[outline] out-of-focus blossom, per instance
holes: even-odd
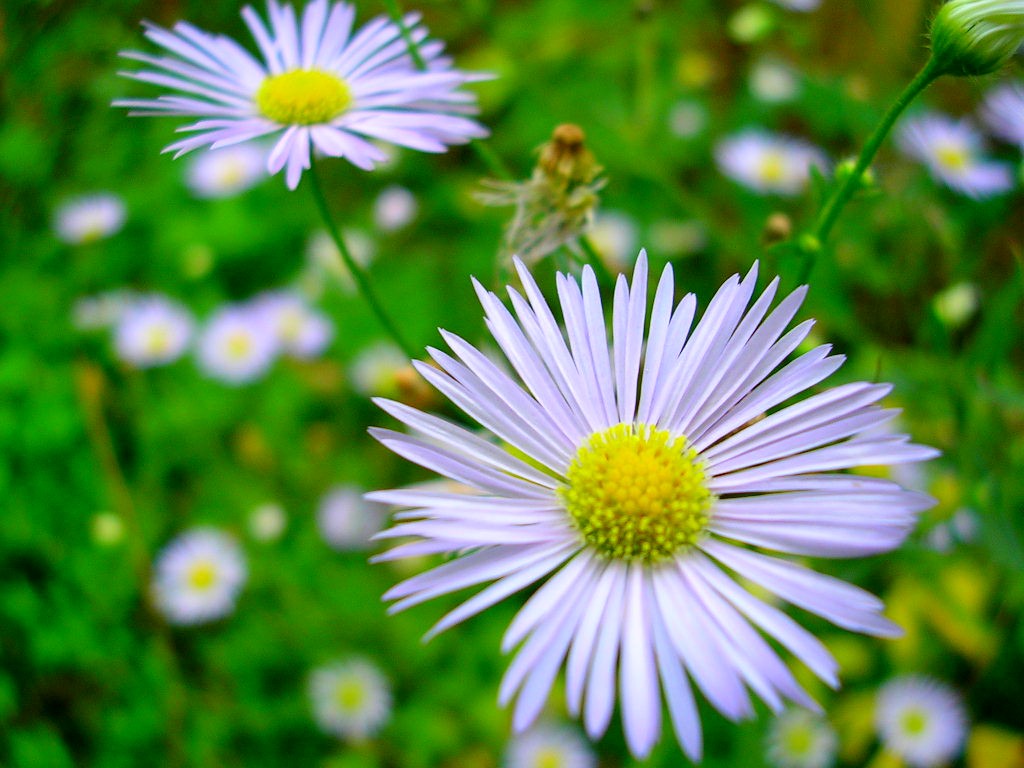
[[[981,199],[1005,193],[1014,186],[1012,169],[1006,164],[990,161],[984,157],[984,139],[967,119],[956,120],[940,113],[926,113],[904,121],[898,130],[897,141],[904,153],[924,164],[934,178],[955,191],[973,198]]]
[[[961,751],[967,731],[967,720],[960,698],[953,690],[941,682],[926,677],[906,676],[891,680],[879,691],[875,713],[875,723],[883,745],[913,768],[929,768],[946,764]]]
[[[364,170],[370,170],[385,157],[370,140],[377,139],[425,152],[443,152],[451,145],[486,136],[485,128],[464,116],[476,112],[474,97],[460,87],[482,77],[454,70],[439,41],[429,40],[418,14],[407,14],[403,20],[427,67],[423,72],[415,66],[399,25],[380,16],[354,32],[355,7],[346,3],[312,0],[298,17],[292,5],[268,0],[269,25],[249,6],[241,14],[258,46],[262,60],[255,58],[230,37],[208,33],[182,21],[169,30],[147,23],[146,37],[170,55],[156,56],[135,51],[122,54],[151,68],[122,74],[172,91],[155,99],[123,99],[113,104],[132,109],[131,115],[199,117],[199,121],[178,129],[192,135],[165,148],[179,155],[201,147],[216,149],[270,136],[276,139],[265,164],[270,175],[284,170],[289,189],[296,189],[303,171],[310,168],[313,149],[330,157],[342,157]]]
[[[597,768],[597,759],[587,742],[574,730],[568,727],[549,724],[540,724],[511,740],[506,750],[503,768]]]
[[[627,270],[637,253],[639,238],[639,228],[635,220],[629,214],[619,211],[607,210],[599,212],[593,223],[587,231],[587,236],[591,244],[609,267],[614,270]]]
[[[800,12],[809,12],[817,9],[821,4],[821,0],[772,0],[777,4],[789,10]]]
[[[1010,143],[1015,144],[1024,150],[1024,85],[1020,82],[1010,82],[995,87],[986,95],[982,108],[982,117],[988,128],[998,137]]]
[[[708,113],[706,107],[698,101],[686,100],[677,103],[673,106],[669,114],[669,127],[673,134],[684,139],[694,138],[704,131],[708,122]]]
[[[802,709],[788,709],[775,718],[770,727],[768,735],[767,756],[770,763],[778,768],[828,768],[834,764],[838,745],[838,740],[835,731],[822,715]]]
[[[390,718],[392,703],[388,682],[377,666],[364,659],[355,658],[334,663],[314,670],[311,674],[309,682],[309,694],[316,723],[324,732],[346,740],[361,741],[373,736],[383,727]]]
[[[936,314],[946,325],[952,328],[958,328],[964,325],[977,311],[980,305],[980,291],[975,284],[963,282],[951,286],[942,291],[935,296],[932,303]]]
[[[279,504],[268,502],[257,507],[250,514],[248,523],[250,534],[255,540],[263,542],[270,542],[278,540],[284,532],[287,525],[287,517],[284,510]]]
[[[153,591],[156,606],[170,622],[183,625],[198,624],[222,618],[233,611],[236,599],[247,577],[247,570],[241,550],[231,537],[215,529],[199,528],[182,534],[171,542],[160,554],[155,567]]]
[[[409,361],[400,349],[390,342],[380,342],[361,352],[352,363],[349,372],[353,388],[357,393],[365,397],[382,396],[396,397],[398,390],[398,374],[409,366]]]
[[[116,324],[124,311],[135,299],[135,294],[127,290],[116,290],[95,295],[81,297],[75,301],[72,310],[72,323],[79,330],[86,331],[107,328]]]
[[[188,310],[178,303],[160,295],[149,295],[135,298],[121,313],[114,332],[114,343],[117,354],[124,361],[141,368],[159,366],[175,361],[185,353],[191,339],[193,330],[193,320]]]
[[[311,235],[307,244],[306,254],[307,266],[314,282],[321,283],[325,275],[329,275],[341,284],[346,291],[354,291],[355,285],[347,267],[344,263],[336,245],[328,232],[319,229]],[[365,268],[374,261],[376,245],[372,237],[361,229],[345,228],[341,233],[353,258],[358,265]]]
[[[385,519],[383,506],[363,498],[363,492],[354,486],[339,486],[334,488],[320,501],[317,517],[318,526],[324,540],[333,548],[340,551],[352,551],[369,549],[373,535],[380,531],[384,524]]]
[[[765,58],[760,60],[751,68],[749,78],[749,87],[754,96],[763,102],[772,103],[784,103],[792,100],[799,94],[800,84],[797,73],[788,65],[777,60]]]
[[[824,154],[816,147],[800,139],[755,129],[750,129],[721,141],[716,148],[715,154],[718,165],[723,173],[744,186],[761,194],[797,195],[807,187],[812,166],[824,171],[827,165]]]
[[[330,343],[334,334],[333,324],[325,314],[311,306],[304,296],[294,291],[275,291],[260,295],[254,300],[253,307],[256,312],[261,313],[276,335],[281,352],[300,359],[308,359],[320,355]]]
[[[267,176],[266,167],[267,149],[251,144],[240,144],[225,147],[196,155],[189,164],[186,174],[186,182],[196,196],[202,198],[222,198],[236,195],[254,186]]]
[[[273,363],[279,351],[279,343],[277,331],[262,313],[249,306],[230,305],[220,309],[209,319],[201,331],[197,343],[197,359],[200,369],[210,377],[232,385],[240,385],[261,377]]]
[[[406,227],[417,215],[419,206],[416,197],[411,191],[404,187],[393,185],[381,190],[374,203],[373,213],[375,225],[383,232],[392,232]]]
[[[117,233],[122,228],[126,218],[126,207],[119,196],[109,193],[98,193],[71,199],[62,204],[55,212],[54,225],[58,237],[66,243],[75,245],[98,241]]]
[[[708,234],[705,226],[696,221],[667,220],[658,221],[651,225],[650,238],[653,247],[657,252],[676,257],[689,256],[702,250],[708,244]]]

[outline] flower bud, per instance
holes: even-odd
[[[1000,69],[1024,43],[1024,0],[952,0],[941,7],[932,23],[931,42],[934,63],[941,73],[957,76],[979,76],[992,73]]]
[[[555,181],[565,181],[589,183],[600,169],[590,151],[585,145],[585,134],[579,126],[572,124],[561,124],[554,129],[551,140],[541,147],[538,167]]]

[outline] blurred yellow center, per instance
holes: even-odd
[[[269,77],[263,81],[256,95],[256,102],[260,112],[274,122],[287,125],[310,125],[329,122],[351,106],[353,99],[350,88],[341,78],[320,69],[300,69]]]
[[[170,346],[170,335],[166,327],[151,327],[147,333],[145,345],[146,351],[151,355],[161,355],[167,352]]]
[[[365,692],[363,687],[359,681],[349,680],[344,680],[338,684],[335,692],[336,702],[341,709],[347,711],[352,711],[357,710],[362,707],[365,699]]]
[[[228,356],[235,360],[243,359],[248,356],[252,348],[252,340],[247,334],[240,332],[229,335],[225,343],[226,352]]]
[[[935,155],[939,163],[946,168],[953,171],[961,171],[966,169],[970,161],[970,154],[963,146],[951,145],[939,146],[935,151]]]
[[[813,736],[810,730],[806,727],[796,727],[788,730],[784,735],[782,740],[785,752],[790,755],[797,756],[804,756],[810,753],[813,743]]]
[[[783,178],[785,173],[785,160],[778,152],[767,152],[761,159],[758,168],[758,173],[762,181],[770,183],[780,182]]]
[[[214,564],[208,561],[199,561],[190,566],[187,576],[188,585],[193,589],[199,591],[205,591],[212,587],[216,581],[217,572]]]
[[[565,768],[565,762],[561,752],[553,748],[541,748],[535,755],[534,759],[530,768]]]
[[[903,731],[909,735],[918,736],[924,733],[927,728],[928,720],[926,713],[917,709],[910,709],[903,714],[901,723]]]
[[[685,437],[673,438],[669,432],[646,425],[620,424],[591,436],[578,450],[566,474],[567,485],[561,489],[560,495],[573,522],[587,544],[606,557],[623,560],[663,561],[674,557],[680,550],[693,545],[706,526],[713,497],[707,487],[706,474],[693,449],[688,447]]]

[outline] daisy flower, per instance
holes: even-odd
[[[187,169],[186,184],[198,198],[224,198],[234,196],[254,186],[266,176],[267,152],[265,148],[249,144],[239,144],[200,154],[194,157]]]
[[[833,765],[836,757],[838,742],[834,729],[818,714],[801,709],[788,709],[774,719],[769,732],[767,756],[771,764],[781,768],[828,768]]]
[[[309,691],[315,720],[323,731],[343,739],[362,740],[374,735],[384,726],[391,714],[391,695],[387,681],[377,667],[368,661],[357,658],[335,663],[312,671],[309,682]]]
[[[749,76],[749,87],[752,93],[760,100],[767,103],[784,103],[793,100],[799,94],[800,84],[797,73],[789,66],[783,62],[772,59],[762,59],[751,68]]]
[[[114,341],[116,352],[121,359],[139,368],[151,367],[169,363],[181,357],[186,350],[192,336],[193,322],[190,313],[180,304],[158,295],[137,298],[121,312],[114,333]]]
[[[380,505],[364,500],[361,490],[350,486],[340,486],[331,490],[322,500],[319,506],[317,520],[322,537],[332,548],[343,551],[364,550],[370,548],[372,536],[380,531],[384,522],[383,512]]]
[[[197,361],[201,370],[210,377],[229,384],[238,385],[252,381],[263,375],[272,364],[279,351],[279,342],[276,330],[261,313],[248,306],[231,305],[221,309],[208,320],[197,341]]]
[[[253,310],[264,315],[266,321],[276,334],[281,351],[299,359],[309,359],[321,354],[329,344],[334,334],[333,325],[326,315],[312,307],[302,295],[291,291],[277,291],[262,295],[255,300]]]
[[[156,606],[171,623],[186,625],[203,623],[223,617],[232,612],[237,596],[247,577],[246,567],[241,550],[231,537],[214,529],[200,528],[182,534],[168,545],[160,555],[155,567],[153,588]]]
[[[375,224],[382,232],[392,232],[404,228],[416,217],[419,206],[415,196],[409,189],[396,185],[392,185],[381,191],[374,203],[373,214]]]
[[[476,585],[493,583],[444,617],[427,635],[436,635],[525,587],[538,587],[504,635],[503,650],[519,649],[500,686],[500,702],[515,702],[512,726],[521,733],[541,711],[560,666],[565,666],[568,709],[595,739],[607,730],[618,693],[628,747],[641,759],[660,737],[663,695],[682,749],[694,760],[701,754],[701,732],[691,681],[731,720],[754,715],[748,687],[776,711],[786,698],[804,707],[816,706],[758,630],[775,639],[830,685],[837,685],[836,664],[821,642],[780,611],[749,593],[731,573],[848,630],[893,637],[901,630],[881,615],[882,601],[863,590],[759,549],[800,556],[854,557],[884,552],[899,546],[931,499],[890,481],[842,473],[855,466],[921,461],[937,454],[901,435],[872,437],[862,434],[896,415],[875,405],[892,387],[857,381],[779,407],[835,372],[844,361],[823,345],[783,365],[810,332],[809,320],[786,332],[806,292],[802,287],[770,309],[779,286],[777,279],[752,303],[758,270],[728,279],[695,326],[695,296],[675,302],[672,265],[662,272],[647,324],[647,256],[641,251],[631,284],[620,275],[607,327],[594,271],[585,267],[581,286],[571,276],[557,275],[564,332],[522,261],[515,264],[526,295],[509,288],[513,311],[476,282],[490,330],[514,375],[453,333],[442,334],[456,356],[430,348],[435,365],[415,363],[422,376],[485,429],[483,435],[387,399],[378,405],[411,428],[414,434],[374,428],[373,435],[396,454],[476,490],[473,495],[405,489],[372,493],[370,499],[400,507],[396,525],[377,538],[413,538],[377,558],[386,560],[442,553],[455,558],[388,591],[392,612]]]
[[[572,729],[554,725],[546,724],[536,726],[526,733],[514,738],[508,746],[503,764],[504,768],[596,768],[597,760],[587,743]]]
[[[926,677],[906,676],[889,681],[879,692],[875,715],[876,728],[885,747],[914,768],[928,768],[945,764],[961,751],[967,731],[967,721],[959,696],[946,685]]]
[[[821,4],[821,0],[772,0],[778,5],[789,10],[800,12],[809,12],[817,9]]]
[[[424,152],[443,152],[449,146],[485,136],[487,131],[463,114],[476,112],[474,98],[459,87],[481,77],[454,70],[439,41],[429,40],[417,14],[408,14],[403,21],[428,68],[417,71],[398,25],[380,16],[358,30],[354,29],[355,7],[347,3],[311,0],[299,17],[291,5],[268,0],[269,25],[248,5],[241,12],[261,54],[258,59],[231,38],[209,33],[182,21],[169,30],[147,23],[145,35],[167,55],[127,52],[122,55],[149,67],[123,75],[169,89],[174,93],[153,99],[123,99],[113,104],[131,109],[134,116],[174,115],[200,119],[177,130],[193,135],[165,148],[177,156],[200,147],[220,148],[272,135],[277,140],[267,159],[267,172],[274,175],[284,169],[288,188],[296,189],[303,171],[311,167],[311,151],[345,159],[367,171],[387,157],[371,140],[377,139]]]
[[[989,129],[998,137],[1010,143],[1018,145],[1024,151],[1024,84],[1018,82],[1002,84],[993,89],[986,95],[982,108],[982,117]]]
[[[109,193],[98,193],[79,197],[67,201],[56,210],[54,221],[54,227],[59,238],[66,243],[76,245],[94,242],[108,237],[120,231],[126,219],[126,208],[120,197]]]
[[[976,199],[982,199],[1003,193],[1011,189],[1014,183],[1011,169],[1007,165],[990,161],[982,156],[984,146],[981,134],[966,120],[956,120],[938,113],[928,113],[904,121],[897,134],[898,144],[904,153],[926,165],[933,177],[955,191]]]
[[[735,181],[760,194],[777,194],[791,196],[801,193],[809,183],[811,166],[815,166],[822,170],[826,169],[827,163],[822,151],[802,140],[755,129],[751,129],[728,138],[719,143],[715,151],[716,160],[722,172]]]

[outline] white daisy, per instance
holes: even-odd
[[[208,320],[197,341],[197,361],[202,371],[211,377],[230,384],[243,384],[261,377],[271,365],[279,351],[279,342],[276,330],[262,314],[247,306],[232,305],[220,309]]]
[[[120,197],[109,193],[98,193],[69,199],[56,210],[54,221],[54,227],[59,238],[69,244],[75,245],[93,242],[106,238],[120,231],[126,219],[126,208]]]
[[[349,372],[353,388],[356,392],[366,397],[396,392],[398,374],[409,366],[409,362],[400,349],[390,342],[380,342],[361,352],[352,363]]]
[[[266,176],[267,149],[251,144],[239,144],[199,154],[193,158],[186,172],[186,182],[195,195],[201,198],[222,198],[236,195],[254,186]]]
[[[811,168],[815,166],[823,171],[828,166],[822,151],[802,140],[755,129],[750,129],[721,141],[716,148],[715,154],[720,170],[735,181],[761,194],[771,193],[790,196],[799,194],[806,188],[809,181]]]
[[[372,536],[380,531],[384,523],[384,514],[381,505],[365,500],[361,490],[350,486],[338,486],[330,491],[320,502],[317,519],[321,535],[328,544],[335,549],[343,551],[364,550],[370,548]]]
[[[967,731],[967,720],[959,696],[944,684],[926,677],[906,676],[889,681],[879,692],[875,714],[875,723],[884,746],[914,768],[928,768],[945,764],[961,751]]]
[[[597,768],[597,759],[587,744],[573,729],[554,725],[544,724],[535,726],[525,733],[515,737],[509,743],[503,764],[504,768]]]
[[[340,738],[354,740],[362,740],[374,735],[385,725],[391,714],[391,696],[387,680],[375,665],[363,659],[350,659],[314,670],[310,676],[309,690],[315,720],[321,729]]]
[[[838,745],[836,733],[826,720],[818,714],[801,709],[789,709],[776,717],[769,730],[767,755],[770,762],[779,768],[828,768],[834,764]]]
[[[381,16],[358,30],[354,29],[355,8],[347,3],[312,0],[298,19],[293,6],[268,0],[269,27],[248,5],[241,13],[260,51],[260,60],[227,36],[211,34],[182,21],[169,30],[147,23],[146,36],[170,55],[157,56],[133,51],[122,54],[152,68],[123,75],[170,89],[174,95],[115,101],[115,106],[131,107],[133,115],[176,115],[201,119],[177,130],[195,135],[166,147],[179,155],[206,145],[213,149],[272,135],[278,137],[266,163],[271,175],[285,169],[288,188],[294,189],[311,162],[312,148],[327,156],[344,157],[361,169],[370,170],[387,156],[370,141],[375,139],[426,152],[443,152],[449,146],[487,135],[479,124],[461,115],[476,112],[474,97],[459,87],[480,77],[453,69],[440,41],[429,40],[418,14],[408,14],[403,21],[428,67],[424,72],[416,69],[398,25]]]
[[[797,73],[791,67],[784,63],[773,59],[760,59],[751,69],[749,76],[749,86],[752,93],[760,100],[767,103],[783,103],[793,100],[799,93],[800,85]]]
[[[397,185],[393,185],[382,190],[375,200],[373,214],[376,226],[383,232],[393,232],[406,226],[416,217],[419,205],[415,196],[409,189]]]
[[[982,117],[989,129],[998,137],[1010,143],[1018,145],[1024,151],[1024,85],[1020,82],[1004,83],[993,89],[986,95],[982,108]]]
[[[267,322],[276,334],[281,351],[299,359],[308,359],[320,355],[330,343],[334,334],[333,324],[327,316],[311,306],[301,294],[290,291],[276,291],[261,295],[254,301],[253,309],[264,315]]]
[[[957,120],[938,113],[927,113],[904,121],[898,130],[897,141],[903,152],[926,165],[933,177],[955,191],[973,198],[980,199],[1000,194],[1010,190],[1014,184],[1012,171],[1008,165],[987,160],[982,154],[984,147],[982,135],[966,120]]]
[[[214,529],[198,528],[180,535],[165,548],[156,562],[153,589],[156,606],[170,622],[183,625],[204,623],[226,616],[233,611],[237,596],[247,577],[247,570],[241,550],[231,537]]]
[[[835,387],[783,408],[778,406],[821,382],[844,362],[824,345],[782,365],[810,332],[809,320],[785,333],[806,292],[798,289],[769,313],[778,279],[750,307],[758,271],[728,279],[691,332],[697,301],[689,294],[676,305],[671,265],[660,278],[646,335],[647,259],[641,251],[631,284],[619,277],[608,329],[593,269],[584,268],[582,287],[570,276],[557,276],[564,333],[525,265],[516,263],[526,296],[509,289],[515,315],[477,282],[490,330],[518,379],[457,336],[443,333],[456,356],[429,349],[438,367],[416,362],[420,374],[486,430],[484,436],[396,402],[378,399],[380,407],[414,429],[412,435],[376,428],[373,435],[400,456],[477,490],[475,496],[410,489],[372,493],[369,498],[406,509],[380,538],[413,538],[378,559],[445,553],[455,558],[388,591],[392,612],[485,582],[494,583],[444,617],[428,634],[433,636],[527,586],[539,585],[507,631],[502,648],[520,647],[501,684],[500,702],[514,704],[513,726],[523,732],[540,713],[559,668],[565,665],[568,708],[595,738],[607,730],[618,690],[627,741],[635,756],[646,757],[661,734],[661,694],[666,698],[677,738],[690,757],[701,755],[701,731],[689,679],[730,719],[754,714],[745,685],[778,711],[786,698],[809,708],[814,704],[755,626],[772,637],[831,685],[837,685],[835,662],[821,643],[780,611],[748,593],[728,571],[842,627],[878,636],[896,636],[900,629],[881,616],[882,602],[868,592],[750,546],[801,556],[852,557],[885,552],[899,545],[931,499],[889,481],[841,473],[850,467],[919,461],[937,454],[900,436],[866,437],[862,433],[896,415],[875,405],[892,387],[862,382]]]
[[[180,304],[160,295],[137,297],[121,313],[114,331],[114,341],[116,352],[121,359],[137,367],[144,368],[166,364],[175,361],[184,354],[192,337],[193,321],[190,313]]]

